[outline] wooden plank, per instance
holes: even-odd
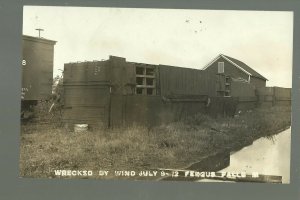
[[[255,96],[247,96],[249,97],[245,96],[243,97],[237,97],[239,98],[239,102],[256,102],[257,101],[257,97]]]
[[[153,75],[144,75],[136,74],[136,77],[149,78],[155,78],[155,76]]]
[[[136,85],[136,88],[155,88],[155,85]]]
[[[206,72],[200,70],[185,68],[175,67],[171,66],[159,65],[160,78],[161,88],[161,95],[172,94],[203,94],[207,95],[207,87],[206,80],[205,76]]]

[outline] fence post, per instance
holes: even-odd
[[[276,100],[275,93],[275,89],[277,88],[273,87],[272,88],[273,93],[272,96],[272,106],[275,106]]]

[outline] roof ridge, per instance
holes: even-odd
[[[228,56],[224,54],[220,54],[225,57],[240,67],[244,70],[248,72],[252,76],[263,79],[268,80],[268,79],[263,76],[255,70],[242,61],[239,60],[235,58]],[[245,67],[247,68],[249,69],[245,69]],[[240,65],[243,64],[243,66]],[[236,63],[239,62],[241,63]],[[250,73],[249,71],[250,69]],[[252,74],[251,72],[252,70]]]

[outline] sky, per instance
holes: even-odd
[[[267,86],[292,87],[293,25],[293,12],[287,11],[243,11],[221,10],[150,9],[134,8],[113,8],[79,7],[29,6],[24,6],[23,15],[23,35],[38,36],[37,28],[42,28],[41,37],[57,41],[54,52],[54,76],[59,75],[63,69],[64,63],[108,59],[109,55],[124,57],[127,61],[154,64],[161,64],[200,69],[220,54],[224,54],[242,61],[267,78]]]

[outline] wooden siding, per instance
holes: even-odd
[[[231,96],[234,97],[254,97],[256,96],[255,91],[255,86],[251,85],[252,84],[236,81],[231,81]]]
[[[105,127],[109,126],[110,99],[110,90],[108,86],[104,85],[80,85],[76,86],[72,85],[64,85],[64,102],[63,121],[66,123],[76,124],[77,123],[86,123],[94,125]]]
[[[126,59],[120,57],[110,56],[110,58],[108,61],[108,67],[109,65],[108,72],[108,77],[111,83],[112,87],[112,93],[115,94],[132,94],[134,93],[135,79],[135,67],[133,63],[127,62],[126,63]]]
[[[108,72],[109,72],[109,66],[107,62],[108,61],[96,61],[98,62],[93,62],[73,63],[69,63],[65,64],[64,69],[64,83],[67,84],[85,84],[89,83],[90,84],[94,84],[91,82],[107,81],[111,80],[110,79]]]
[[[213,74],[218,74],[218,62],[224,62],[224,74],[225,74],[233,78],[241,78],[245,80],[248,80],[248,75],[246,73],[239,69],[231,63],[229,62],[225,59],[221,57],[218,59],[213,63],[206,69],[203,71],[208,71],[208,73]]]
[[[148,126],[158,125],[164,123],[168,123],[182,119],[187,116],[195,114],[198,112],[204,112],[205,110],[206,101],[190,102],[175,102],[165,101],[159,96],[132,95],[131,95],[112,95],[111,98],[111,123],[110,123],[112,127],[125,126],[136,124]]]
[[[256,93],[258,97],[258,104],[261,106],[271,106],[278,105],[287,106],[291,106],[291,88],[270,87],[264,87],[262,88],[258,88],[256,91]]]
[[[163,65],[159,65],[160,85],[160,91],[162,96],[175,95],[173,94],[180,95],[208,95],[211,84],[214,80],[210,78],[206,72],[201,70],[176,67]]]
[[[256,77],[251,76],[250,80],[250,84],[255,85],[256,88],[266,87],[266,80],[261,79]]]
[[[224,62],[224,74],[230,76],[231,78],[240,79],[238,78],[248,81],[249,77],[249,75],[239,69],[231,63],[229,62],[225,59],[221,57],[218,59],[207,68],[203,71],[207,71],[212,74],[218,74],[218,62]],[[265,87],[266,85],[266,80],[261,79],[256,77],[250,76],[250,84],[254,85],[256,88]]]
[[[49,98],[52,93],[53,71],[53,65],[54,47],[55,41],[48,41],[46,42],[42,39],[31,37],[24,36],[22,45],[23,49],[23,59],[27,64],[22,66],[22,89],[25,94],[23,100],[41,100]]]

